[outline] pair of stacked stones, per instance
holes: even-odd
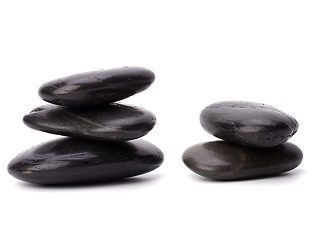
[[[83,73],[48,82],[41,86],[39,90],[40,97],[51,104],[36,108],[29,114],[24,116],[23,120],[25,124],[31,128],[54,134],[66,136],[31,148],[23,152],[12,160],[8,166],[9,173],[16,178],[27,182],[39,184],[68,184],[111,181],[130,177],[146,173],[155,169],[163,163],[163,154],[160,149],[148,142],[137,138],[144,136],[155,126],[156,118],[152,112],[139,107],[114,103],[147,89],[154,81],[155,77],[154,73],[147,69],[139,67],[126,67],[121,68]]]
[[[298,122],[291,116],[271,106],[259,103],[238,101],[226,101],[212,104],[203,109],[200,115],[200,122],[203,128],[209,133],[225,141],[217,141],[200,143],[190,147],[184,152],[182,157],[186,166],[196,173],[205,177],[217,180],[235,180],[269,176],[285,172],[294,169],[301,163],[303,156],[302,151],[294,144],[287,142],[297,131],[298,127]]]

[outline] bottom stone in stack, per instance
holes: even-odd
[[[8,168],[9,173],[16,178],[28,182],[38,184],[48,184],[52,185],[85,183],[111,181],[130,177],[146,173],[155,169],[161,165],[163,161],[163,154],[159,148],[149,142],[142,140],[135,140],[124,142],[102,142],[71,138],[63,138],[56,140],[38,145],[27,150],[18,155],[9,163]]]
[[[196,173],[205,177],[217,180],[234,180],[259,177],[267,176],[277,174],[291,170],[297,167],[302,162],[303,154],[299,147],[290,143],[285,143],[275,147],[269,148],[252,148],[223,141],[210,142],[200,143],[190,147],[184,152],[182,158],[186,166]]]

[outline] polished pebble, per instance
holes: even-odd
[[[47,105],[34,109],[31,113],[24,116],[23,120],[25,124],[31,128],[42,131],[55,134],[74,137],[105,141],[122,141],[134,139],[141,137],[148,133],[153,128],[156,123],[156,118],[154,114],[149,111],[139,107],[124,105],[115,103],[95,108],[91,108],[87,109],[83,108],[69,108],[52,105]]]
[[[253,147],[262,148],[277,146],[285,142],[295,134],[298,128],[298,122],[291,116],[273,107],[263,104],[251,102],[237,101],[226,101],[212,104],[203,109],[200,116],[200,122],[202,126],[206,131],[219,138],[225,140],[235,143]]]
[[[268,176],[285,172],[293,169],[300,165],[303,157],[303,153],[296,145],[289,143],[285,143],[276,147],[263,149],[247,147],[224,141],[215,141],[202,143],[192,146],[183,153],[182,159],[187,167],[196,173],[205,177],[217,180],[235,180],[259,177]]]
[[[122,67],[124,68],[119,68],[82,73],[50,81],[46,83],[39,88],[39,96],[46,101],[58,105],[70,107],[80,107],[97,106],[115,102],[126,98],[142,91],[146,89],[154,82],[155,76],[153,72],[145,68],[139,67]]]
[[[130,177],[146,173],[155,169],[161,165],[163,161],[163,154],[160,149],[148,142],[143,140],[136,140],[125,142],[102,142],[70,138],[62,138],[57,140],[51,141],[31,148],[23,152],[12,160],[8,166],[8,170],[11,175],[20,180],[37,184],[53,184],[51,185],[86,183],[111,181]]]

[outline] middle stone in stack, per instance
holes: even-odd
[[[35,109],[23,118],[24,123],[31,128],[55,134],[73,137],[49,142],[30,150],[22,156],[29,154],[33,161],[28,166],[25,162],[23,172],[28,171],[27,177],[15,172],[16,177],[29,182],[43,184],[66,184],[116,180],[141,174],[151,171],[160,166],[163,160],[163,153],[154,145],[142,140],[134,140],[147,134],[155,126],[156,118],[153,113],[142,108],[114,103],[115,102],[147,89],[153,82],[155,78],[154,73],[147,69],[139,67],[125,67],[116,69],[104,70],[79,74],[45,83],[39,90],[39,94],[44,100],[57,105],[46,105]],[[40,155],[40,161],[36,161],[35,154]],[[17,164],[23,159],[14,159]]]

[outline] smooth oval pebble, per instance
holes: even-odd
[[[235,143],[253,147],[265,148],[279,145],[285,142],[295,134],[299,126],[297,121],[289,115],[275,108],[268,105],[253,102],[237,101],[226,101],[212,104],[203,109],[200,115],[200,122],[203,128],[209,133],[219,138]]]
[[[155,76],[153,72],[145,68],[139,67],[125,67],[119,68],[82,73],[50,81],[42,85],[39,89],[39,96],[46,101],[58,105],[70,107],[80,107],[97,106],[115,102],[126,98],[142,91],[146,89],[154,82]]]
[[[154,114],[142,108],[119,104],[111,104],[99,107],[87,109],[85,108],[69,108],[52,105],[47,105],[34,109],[31,113],[24,116],[23,120],[26,125],[31,128],[42,131],[55,134],[67,136],[106,141],[122,141],[134,139],[141,137],[148,133],[154,126],[156,122],[156,118]]]
[[[197,144],[187,149],[183,154],[182,158],[186,166],[193,171],[198,174],[205,177],[217,180],[235,180],[259,177],[267,176],[282,173],[293,169],[300,165],[303,157],[303,153],[296,145],[289,143],[285,143],[275,147],[263,149],[247,147],[224,141],[216,141],[212,142],[209,142]]]
[[[8,172],[14,177],[20,180],[37,184],[69,184],[99,182],[111,181],[130,177],[146,173],[155,169],[161,165],[163,161],[163,154],[160,149],[148,142],[143,140],[136,140],[125,142],[102,142],[70,138],[62,138],[33,147],[23,152],[12,160],[8,166]]]

